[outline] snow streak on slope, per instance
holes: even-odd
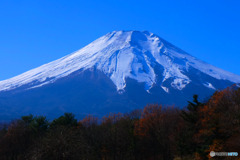
[[[28,84],[33,88],[41,86],[53,82],[58,79],[79,70],[85,70],[94,67],[100,70],[110,78],[116,86],[118,90],[124,89],[126,85],[125,79],[128,77],[145,83],[145,89],[149,90],[156,81],[156,75],[154,69],[157,63],[164,67],[163,78],[162,82],[163,82],[170,78],[174,78],[171,84],[174,88],[181,90],[192,81],[185,75],[183,71],[187,71],[190,66],[208,75],[218,79],[228,80],[235,83],[240,82],[240,77],[231,73],[218,68],[197,59],[152,33],[145,31],[141,32],[137,31],[114,31],[103,36],[81,49],[73,53],[62,58],[39,67],[12,78],[0,82],[0,91],[9,90]],[[213,88],[215,87],[211,85],[206,82],[206,86]],[[167,87],[161,86],[167,93],[168,91]]]

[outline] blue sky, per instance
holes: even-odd
[[[4,0],[0,2],[0,80],[7,79],[44,64],[60,58],[77,50],[109,32],[116,30],[147,30],[154,33],[199,59],[218,67],[236,74],[240,75],[240,0],[203,0],[199,1],[189,0],[148,0],[101,0],[88,1],[74,0],[69,1],[63,0],[43,0],[39,1],[33,0]]]

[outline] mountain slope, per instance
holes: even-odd
[[[85,112],[81,114],[94,113],[101,116],[109,111],[127,111],[136,108],[142,107],[148,103],[153,103],[174,104],[184,106],[187,102],[187,100],[191,100],[192,94],[199,94],[201,98],[205,98],[216,90],[224,88],[234,83],[240,83],[240,76],[231,73],[218,68],[199,60],[154,34],[147,31],[114,31],[103,36],[81,49],[71,54],[57,60],[41,66],[17,76],[0,82],[0,108],[5,115],[11,113],[11,110],[16,112],[16,108],[27,111],[23,113],[38,113],[46,114],[58,110],[59,114],[66,111],[74,111]],[[46,111],[39,112],[44,105]],[[10,110],[5,108],[15,106]],[[92,106],[95,109],[85,109]],[[86,100],[95,100],[91,103]],[[97,79],[91,78],[92,76]],[[79,97],[85,97],[84,99]]]
[[[53,82],[57,79],[64,77],[80,69],[85,70],[94,66],[105,73],[113,82],[116,86],[118,91],[126,86],[125,79],[127,77],[137,80],[139,82],[145,82],[148,91],[155,82],[156,84],[156,75],[153,68],[158,64],[164,67],[162,83],[171,77],[175,77],[171,85],[180,90],[186,86],[191,80],[183,72],[188,72],[189,67],[194,68],[208,75],[217,79],[228,80],[235,83],[240,82],[240,76],[235,75],[226,71],[220,69],[197,59],[150,32],[146,31],[141,32],[137,31],[114,31],[96,40],[85,47],[73,53],[62,58],[29,71],[10,79],[0,82],[0,91],[9,90],[28,84],[34,88]],[[207,87],[214,88],[209,82],[203,82]]]

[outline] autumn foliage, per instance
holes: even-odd
[[[206,104],[203,107],[199,108],[199,119],[197,124],[200,129],[198,133],[194,137],[196,141],[199,145],[207,144],[208,148],[205,150],[208,154],[210,151],[225,152],[236,152],[240,153],[240,146],[238,142],[240,137],[239,138],[240,128],[240,89],[235,86],[229,87],[221,91],[216,91]],[[233,138],[235,140],[233,143]],[[208,155],[209,159],[211,157]]]
[[[173,106],[167,106],[156,104],[150,104],[141,109],[135,110],[129,113],[110,113],[100,119],[91,115],[89,115],[80,120],[75,119],[74,114],[70,113],[66,113],[62,116],[50,122],[46,117],[29,115],[13,121],[0,124],[0,159],[7,160],[38,159],[43,160],[47,159],[66,160],[74,159],[91,160],[150,160],[195,159],[203,160],[208,159],[235,159],[240,157],[211,157],[209,153],[212,151],[219,152],[238,152],[240,155],[240,89],[235,85],[220,91],[216,91],[205,103],[199,101],[197,95],[193,95],[193,102],[188,102],[188,106],[183,109]]]

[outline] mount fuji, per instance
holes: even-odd
[[[92,114],[98,116],[102,116],[110,112],[126,112],[137,108],[141,108],[150,103],[156,103],[170,105],[174,104],[181,107],[185,106],[189,100],[192,100],[193,94],[198,94],[201,101],[207,98],[216,90],[225,88],[240,81],[240,76],[223,70],[200,60],[194,57],[151,32],[145,31],[114,31],[99,38],[88,45],[77,51],[64,57],[26,72],[17,76],[0,82],[0,120],[8,120],[28,114],[41,115],[45,115],[52,119],[63,114],[65,112],[73,112],[78,119],[88,114]]]

